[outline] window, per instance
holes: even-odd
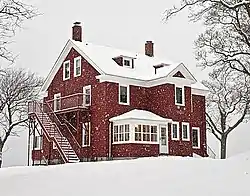
[[[62,110],[61,109],[61,93],[56,93],[58,94],[54,94],[54,111]]]
[[[84,87],[83,88],[83,102],[84,106],[90,106],[91,104],[91,85],[89,85]]]
[[[42,136],[35,136],[34,139],[34,149],[40,150],[42,147]]]
[[[70,78],[70,61],[66,61],[65,63],[64,61],[63,68],[63,80],[71,79]]]
[[[184,87],[175,87],[175,104],[178,105],[184,105],[185,104],[184,101],[185,100],[184,97]]]
[[[172,140],[179,140],[179,123],[177,122],[173,122],[172,125],[172,135],[171,133],[172,137]]]
[[[190,136],[189,123],[187,123],[183,122],[182,125],[182,140],[187,141],[189,141],[190,140]]]
[[[85,122],[87,123],[83,123],[82,132],[82,144],[83,148],[85,146],[90,146],[90,137],[91,123],[89,122]]]
[[[130,139],[130,133],[129,124],[124,124],[126,125],[114,125],[113,130],[113,142],[120,142],[129,141]]]
[[[135,127],[135,141],[152,142],[157,142],[157,126],[151,125],[138,125],[136,126]]]
[[[192,131],[192,144],[193,148],[200,148],[200,129],[198,128],[194,128],[193,126]]]
[[[80,56],[74,59],[74,77],[80,76],[81,74],[81,57]]]
[[[119,104],[122,104],[129,105],[129,86],[127,86],[119,85]]]
[[[134,59],[130,58],[123,57],[123,65],[124,67],[133,68],[133,60]]]

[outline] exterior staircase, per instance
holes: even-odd
[[[49,111],[44,112],[45,108],[43,103],[39,103],[33,100],[32,104],[29,104],[29,114],[34,114],[34,115],[42,128],[45,135],[53,140],[53,145],[55,145],[59,152],[61,156],[61,157],[65,163],[72,163],[79,162],[80,160],[77,154],[72,147],[68,139],[64,136],[63,135],[60,129],[54,119],[56,117],[58,122],[59,120],[56,116],[56,114],[52,111],[47,112]]]

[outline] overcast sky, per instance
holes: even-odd
[[[118,1],[116,0],[107,0],[103,1],[97,0],[72,0],[68,1],[56,0],[29,0],[29,2],[34,3],[43,15],[25,23],[25,28],[18,32],[15,38],[15,43],[12,47],[13,51],[19,55],[17,62],[17,66],[24,67],[36,72],[40,75],[46,77],[67,41],[71,36],[71,30],[73,22],[78,21],[82,22],[83,26],[83,40],[101,45],[105,45],[128,50],[140,52],[144,52],[144,44],[146,40],[152,40],[155,44],[155,55],[172,61],[183,62],[187,67],[196,72],[197,79],[202,79],[206,74],[202,73],[197,74],[195,67],[196,63],[194,56],[194,41],[202,30],[202,25],[190,23],[185,12],[166,23],[162,21],[164,11],[172,5],[175,1],[159,0],[155,1],[135,0]],[[26,132],[23,132],[20,138],[12,138],[8,144],[8,149],[4,155],[4,166],[22,165],[26,164],[27,139]],[[241,129],[235,137],[230,138],[229,155],[232,155],[250,149],[250,130],[248,130],[248,137],[246,137],[246,126],[244,124]],[[215,146],[215,142],[211,142],[213,146]]]

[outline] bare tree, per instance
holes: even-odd
[[[24,21],[31,19],[36,16],[38,15],[38,11],[32,6],[25,3],[25,0],[1,0],[0,3],[0,57],[1,57],[9,61],[14,61],[14,56],[10,50],[8,48],[8,44],[12,42],[11,38],[14,36],[17,29],[22,27]]]
[[[219,69],[214,69],[212,73],[210,73],[210,81],[203,81],[204,85],[211,89],[207,99],[207,110],[206,115],[207,127],[220,142],[221,146],[221,158],[226,159],[227,141],[228,136],[232,131],[236,130],[236,127],[246,119],[246,114],[250,107],[250,82],[249,77],[243,74],[236,71],[232,71],[232,69],[228,67],[222,67],[223,70]]]
[[[2,154],[3,148],[10,136],[17,136],[19,131],[22,126],[24,126],[28,118],[27,111],[27,102],[33,98],[34,98],[38,91],[37,88],[41,86],[42,82],[41,78],[37,77],[34,73],[30,73],[22,69],[17,69],[13,67],[13,68],[4,69],[4,75],[0,76],[0,109],[1,107],[0,114],[0,155]],[[0,168],[3,161],[0,158]]]
[[[199,65],[204,67],[211,66],[221,67],[226,66],[250,76],[250,27],[250,0],[180,0],[180,5],[179,5],[165,11],[165,19],[167,20],[186,9],[190,9],[189,16],[190,20],[195,22],[198,21],[203,21],[206,31],[200,35],[196,43],[197,55],[196,55]]]

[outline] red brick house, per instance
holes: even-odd
[[[194,153],[203,157],[208,156],[207,151],[205,113],[205,97],[207,90],[202,84],[197,81],[184,64],[159,59],[154,56],[154,43],[148,40],[145,45],[145,54],[140,54],[88,43],[82,40],[82,28],[80,23],[74,23],[72,37],[66,44],[56,62],[45,81],[41,91],[44,101],[33,101],[29,103],[30,133],[30,142],[33,164],[45,163],[50,164],[85,161],[136,158],[140,157],[166,155],[193,156]]]

